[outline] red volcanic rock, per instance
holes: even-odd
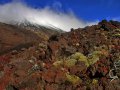
[[[58,85],[56,84],[48,84],[45,86],[45,90],[58,90]]]
[[[56,54],[58,49],[60,48],[58,47],[60,47],[58,42],[54,41],[52,42],[50,42],[49,45],[50,49],[51,49],[53,54]]]
[[[0,70],[2,71],[5,65],[10,62],[10,57],[6,55],[4,56],[0,56]]]
[[[56,72],[55,83],[56,83],[60,84],[65,82],[66,79],[65,72],[61,70],[59,70]]]
[[[78,62],[78,64],[72,67],[70,67],[70,73],[72,74],[76,74],[74,75],[82,73],[87,70],[87,68],[85,64],[83,63],[85,62]]]
[[[55,80],[56,72],[52,70],[49,70],[45,71],[42,75],[42,77],[46,82],[51,83],[55,82]]]

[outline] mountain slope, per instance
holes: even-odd
[[[56,90],[69,90],[67,89],[74,90],[120,90],[120,56],[120,22],[103,20],[97,25],[90,26],[83,28],[73,29],[69,32],[62,33],[58,35],[53,35],[46,41],[40,42],[28,48],[25,48],[21,50],[19,50],[15,53],[10,52],[1,56],[0,57],[0,90],[5,90],[3,89],[11,90],[9,89],[17,90],[15,89],[22,90]]]
[[[28,21],[25,22],[20,24],[16,24],[16,26],[17,26],[24,29],[32,31],[42,38],[44,37],[44,40],[46,37],[47,41],[51,35],[56,34],[63,33],[64,31],[58,28],[51,25],[48,26],[40,25],[28,22]]]
[[[34,44],[32,43],[37,43],[48,40],[49,37],[53,34],[58,33],[57,30],[52,28],[40,26],[28,25],[27,26],[20,24],[22,25],[12,25],[1,23],[0,24],[0,53],[7,52],[15,48],[19,48],[21,45],[21,48],[27,45],[28,46]]]

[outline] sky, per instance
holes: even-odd
[[[18,18],[19,22],[22,21],[20,22],[24,21],[23,18],[24,17],[27,21],[27,19],[29,20],[33,18],[34,16],[34,20],[31,20],[31,22],[38,23],[53,25],[54,26],[63,29],[67,31],[71,28],[74,27],[72,28],[86,27],[84,26],[95,24],[100,21],[104,19],[111,20],[111,19],[120,21],[120,11],[119,13],[120,5],[120,0],[0,0],[0,10],[2,10],[2,12],[0,12],[0,20],[4,22],[11,22],[13,18],[14,17]],[[14,9],[18,14],[20,10],[21,14],[16,15],[12,15],[16,13],[10,12]],[[11,20],[8,20],[8,18],[11,18]],[[22,14],[26,14],[27,15],[25,16]],[[29,16],[29,18],[27,17],[26,16]],[[24,7],[25,9],[25,10],[23,9]],[[34,13],[35,15],[32,14]],[[9,15],[11,16],[8,16]]]
[[[61,8],[61,10],[66,11],[70,11],[70,10],[74,12],[77,17],[78,15],[78,17],[83,19],[86,20],[94,21],[95,20],[110,19],[116,18],[120,17],[120,0],[25,0],[28,4],[35,7],[40,7],[38,6],[44,7],[44,5],[51,5],[52,7],[53,3],[57,2],[56,3],[56,8],[58,4],[58,8],[62,7]]]

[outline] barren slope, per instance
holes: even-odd
[[[1,23],[0,24],[0,53],[4,51],[6,51],[18,46],[19,45],[32,44],[32,43],[41,41],[42,39],[32,32],[24,29],[21,29],[15,26],[5,24]]]

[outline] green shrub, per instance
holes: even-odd
[[[52,64],[56,67],[60,67],[63,66],[63,60],[59,61],[56,61]]]
[[[115,31],[120,31],[120,29],[118,28],[116,29],[113,30]]]
[[[82,54],[83,53],[77,52],[71,56],[72,59],[81,60],[85,61],[87,58],[87,57]]]
[[[74,66],[76,64],[77,60],[73,59],[69,59],[65,61],[64,64],[65,66],[70,67]]]
[[[68,81],[74,85],[81,83],[82,81],[79,77],[75,75],[71,75],[67,73],[66,72],[66,77],[67,81]]]
[[[111,36],[116,37],[120,37],[120,36],[119,32],[118,34],[114,34]]]
[[[41,43],[39,43],[39,48],[43,48],[46,49],[47,47],[45,44]]]
[[[85,56],[81,53],[79,52],[77,52],[71,56],[72,59],[76,59],[76,60],[85,62],[85,64],[88,68],[89,64],[88,61],[86,56]]]
[[[95,84],[93,85],[98,84],[98,80],[97,79],[93,79],[92,82],[92,84]]]
[[[98,61],[100,56],[101,56],[101,52],[99,51],[95,51],[90,55],[89,54],[88,59],[89,65],[91,65],[97,62]]]
[[[100,56],[102,55],[101,51],[95,51],[92,53],[87,57],[81,53],[80,52],[76,52],[76,53],[67,58],[65,59],[67,60],[62,60],[54,62],[53,65],[57,67],[63,66],[70,67],[74,66],[77,62],[77,61],[81,61],[84,62],[87,67],[88,67],[93,64],[97,62],[98,61]]]
[[[62,61],[64,60],[58,61],[56,61],[52,64],[56,67],[60,67],[63,66],[70,67],[74,66],[76,64],[77,60],[73,59],[65,59],[67,60]]]

